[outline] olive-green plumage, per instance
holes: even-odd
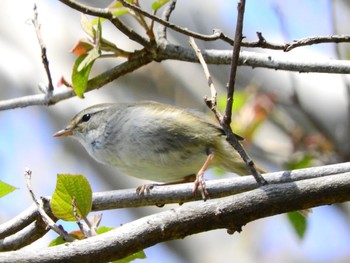
[[[102,163],[118,167],[122,173],[144,179],[160,182],[170,182],[179,181],[191,175],[195,175],[201,169],[209,154],[213,153],[214,157],[211,166],[221,167],[228,171],[243,175],[249,174],[245,164],[239,155],[226,140],[223,130],[216,124],[200,113],[172,106],[154,102],[146,101],[147,102],[127,103],[99,104],[86,109],[77,114],[65,129],[55,134],[56,137],[70,135],[81,143],[93,158]]]

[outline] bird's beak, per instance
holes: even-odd
[[[53,138],[54,137],[70,136],[73,135],[72,129],[71,129],[68,127],[64,129],[57,132],[58,133],[53,134]]]

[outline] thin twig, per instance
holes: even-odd
[[[77,206],[75,197],[73,195],[72,202],[73,214],[76,220],[76,222],[81,232],[85,239],[86,238],[88,237],[88,236],[84,228],[84,225],[80,222],[81,218],[77,211]]]
[[[33,8],[34,14],[34,18],[31,20],[34,26],[36,33],[37,38],[41,49],[41,52],[42,62],[44,66],[48,80],[47,94],[51,94],[52,93],[54,88],[53,84],[50,70],[49,65],[49,63],[46,50],[47,52],[46,46],[43,40],[41,33],[41,26],[38,21],[38,16],[37,7],[35,3]]]
[[[293,42],[285,44],[284,51],[288,52],[289,51],[295,48],[303,46],[308,46],[316,44],[325,43],[349,43],[350,41],[350,36],[348,35],[334,35],[330,36],[320,36],[310,37],[293,41]]]
[[[252,48],[262,48],[276,50],[280,50],[289,51],[297,47],[316,44],[327,43],[350,43],[350,35],[344,35],[324,36],[307,38],[293,41],[294,42],[283,44],[278,44],[269,42],[263,37],[261,32],[257,32],[258,37],[257,41],[250,42],[246,42],[242,41],[241,46]],[[213,34],[210,35],[202,34],[195,32],[171,23],[165,19],[162,19],[147,12],[123,0],[120,1],[127,7],[157,22],[162,25],[171,29],[175,31],[194,38],[206,41],[215,41],[219,39],[231,45],[234,45],[234,40],[230,38],[218,29],[215,29]],[[111,20],[113,16],[108,9],[96,8],[81,4],[73,0],[58,0],[63,3],[83,13],[91,15],[105,18]]]
[[[94,222],[90,222],[90,221],[86,216],[78,214],[78,209],[75,197],[73,197],[72,200],[73,213],[76,220],[76,222],[81,232],[84,236],[86,238],[97,235],[96,230],[96,225],[94,225]],[[82,219],[84,222],[83,224],[81,221]]]
[[[220,30],[214,30],[214,33],[211,35],[207,35],[198,33],[179,26],[170,22],[169,22],[149,13],[134,5],[124,0],[119,0],[124,6],[149,18],[175,31],[194,38],[203,40],[207,41],[211,41],[221,39],[227,42],[229,42],[228,41],[232,43],[232,39],[231,41],[228,40],[229,38],[223,34]]]
[[[303,46],[324,43],[350,43],[350,35],[321,36],[306,38],[294,41],[290,43],[282,44],[277,44],[266,41],[266,39],[262,37],[262,33],[257,31],[258,41],[250,42],[241,42],[241,46],[252,48],[263,48],[275,50],[282,50],[286,52],[290,51],[295,48]],[[163,19],[151,14],[132,4],[124,0],[119,0],[123,5],[161,24],[166,27],[170,28],[175,31],[194,38],[206,41],[214,41],[219,39],[224,41],[233,46],[235,41],[224,34],[221,30],[215,29],[213,35],[207,35],[198,33],[179,26],[171,23],[167,19]]]
[[[103,18],[109,19],[113,18],[113,14],[107,9],[109,8],[99,8],[86,5],[85,5],[74,0],[59,0],[59,1],[75,10],[80,11],[81,13],[90,15]]]
[[[145,47],[149,47],[151,45],[149,40],[148,42],[148,40],[137,33],[132,29],[127,26],[119,19],[115,17],[110,19],[111,23],[116,27],[125,35],[130,39],[136,42]]]
[[[239,55],[241,47],[241,43],[243,38],[243,24],[245,8],[245,0],[240,0],[237,6],[238,11],[236,27],[235,38],[233,49],[229,80],[227,87],[227,102],[225,111],[225,115],[223,121],[228,127],[231,124],[232,108],[234,98],[235,84],[236,76],[237,72]]]
[[[205,76],[206,76],[209,88],[210,88],[211,96],[210,98],[205,97],[204,99],[206,103],[213,112],[215,115],[218,121],[221,122],[222,118],[222,114],[218,111],[216,107],[217,103],[217,91],[215,87],[211,76],[207,65],[200,50],[195,42],[194,38],[190,37],[189,40],[190,45],[191,45],[194,50],[203,69]]]
[[[236,27],[235,38],[232,55],[231,68],[228,86],[227,87],[227,102],[224,117],[221,122],[221,125],[225,132],[227,137],[227,140],[234,148],[240,155],[244,161],[247,165],[255,179],[259,185],[264,185],[268,182],[264,179],[256,168],[254,163],[252,159],[247,154],[242,146],[239,142],[237,137],[232,131],[230,125],[231,121],[232,109],[234,97],[235,83],[238,64],[240,52],[241,43],[243,38],[243,24],[245,8],[245,0],[240,0],[237,6],[238,11]]]
[[[31,185],[31,179],[32,171],[28,169],[27,168],[25,172],[25,176],[27,187],[27,188],[33,200],[37,207],[38,211],[39,212],[41,216],[43,221],[45,222],[47,226],[58,234],[65,240],[69,242],[73,242],[75,239],[68,235],[68,233],[58,226],[55,223],[46,213],[43,208],[42,203],[39,203],[39,202],[36,198]]]
[[[97,8],[85,5],[76,1],[72,0],[59,0],[59,1],[72,8],[85,14],[86,14],[103,18],[110,20],[112,24],[118,28],[118,29],[132,40],[140,44],[145,47],[147,47],[150,45],[149,41],[140,35],[135,32],[135,31],[128,27],[112,14],[108,8]]]
[[[241,156],[242,158],[247,164],[255,178],[257,182],[261,185],[267,184],[267,182],[259,173],[255,168],[252,160],[248,156],[239,142],[237,137],[232,131],[230,127],[230,123],[226,124],[222,115],[217,109],[216,105],[217,103],[217,92],[215,88],[210,74],[206,63],[204,59],[200,50],[196,44],[193,38],[190,38],[190,44],[195,51],[200,62],[203,68],[205,75],[207,78],[208,82],[211,92],[211,99],[205,98],[205,101],[207,105],[212,111],[221,125],[225,132],[227,137],[227,140]],[[234,42],[237,43],[239,42]],[[238,62],[238,57],[237,60]],[[232,108],[232,103],[231,106]]]
[[[162,20],[169,22],[170,17],[171,13],[175,10],[176,4],[176,0],[172,0],[170,4],[166,7],[162,15]],[[167,27],[164,25],[160,24],[159,28],[158,29],[158,40],[166,40],[167,38]]]
[[[88,217],[90,218],[85,217],[83,218],[84,222],[83,228],[84,226],[84,234],[88,237],[90,237],[98,235],[97,233],[97,229],[99,225],[102,218],[102,214],[97,215],[95,214],[92,215]]]
[[[131,72],[151,62],[152,60],[151,55],[148,55],[142,52],[138,52],[132,56],[129,60],[111,69],[104,72],[88,81],[88,86],[87,91],[97,89],[118,78],[119,77]],[[43,94],[30,95],[12,99],[0,101],[0,111],[5,110],[17,108],[21,108],[36,105],[53,105],[60,101],[76,96],[75,92],[70,88],[62,87],[54,90],[52,96],[48,97],[47,95]]]

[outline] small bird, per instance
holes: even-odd
[[[206,193],[203,174],[207,168],[215,166],[240,175],[246,175],[250,173],[240,156],[226,140],[224,130],[205,115],[195,111],[150,101],[131,103],[117,103],[99,104],[88,108],[75,115],[65,129],[55,133],[53,137],[71,136],[80,142],[94,159],[101,163],[118,167],[121,173],[139,178],[168,184],[195,181],[194,193],[200,186],[203,198]],[[137,192],[142,195],[145,190],[149,190],[153,185],[138,186]],[[243,140],[240,136],[236,135],[238,139]]]

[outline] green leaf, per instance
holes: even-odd
[[[83,95],[87,88],[88,79],[91,69],[96,58],[92,60],[92,57],[96,56],[96,53],[92,50],[89,54],[85,54],[81,56],[77,57],[77,58],[74,64],[72,74],[72,87],[77,96],[84,99],[84,95]],[[92,55],[90,54],[93,53]]]
[[[98,228],[96,232],[98,233],[96,234],[102,234],[110,231],[116,228],[112,227],[110,227],[102,226]]]
[[[301,240],[304,236],[307,228],[307,221],[306,217],[302,215],[298,212],[289,212],[291,213],[287,213],[288,218],[296,233]]]
[[[235,91],[234,98],[233,108],[233,112],[235,113],[239,112],[242,107],[246,104],[249,97],[249,95],[243,89],[242,91],[238,90],[239,91]],[[227,102],[227,95],[225,94],[223,94],[218,96],[217,101],[218,108],[223,111],[225,110]]]
[[[116,263],[128,263],[136,259],[145,259],[146,257],[146,256],[143,250],[138,252],[137,252],[125,258],[119,260],[113,261],[111,262]]]
[[[152,8],[155,12],[156,11],[167,3],[169,0],[158,0],[152,3]]]
[[[118,17],[125,14],[130,14],[130,10],[122,5],[123,4],[118,1],[115,1],[108,7],[109,11],[114,15],[112,16]],[[126,1],[130,3],[132,1]]]
[[[213,171],[216,176],[222,176],[227,174],[222,168],[218,167],[213,167]]]
[[[95,48],[92,49],[87,55],[80,63],[77,68],[77,71],[80,72],[87,68],[91,65],[91,67],[93,63],[100,55],[100,53],[96,46]]]
[[[95,26],[96,25],[100,22],[99,21],[103,22],[107,19],[99,17],[98,18],[94,18],[91,22],[91,24]]]
[[[130,12],[130,10],[124,7],[120,7],[122,8],[116,8],[112,10],[113,16],[118,17],[123,15],[131,13]]]
[[[93,39],[95,39],[96,31],[94,27],[93,28],[93,23],[84,15],[82,15],[81,18],[81,26],[84,32],[88,35]]]
[[[68,242],[64,240],[63,237],[60,236],[54,239],[50,242],[49,247],[60,245]],[[75,239],[78,239],[77,236],[74,235],[74,234],[70,234],[68,235]]]
[[[143,250],[138,252],[137,252],[127,257],[120,260],[113,261],[113,263],[128,263],[136,259],[145,259],[146,257],[146,256]],[[98,228],[97,232],[98,234],[102,234],[112,230],[116,228],[110,227],[102,226]]]
[[[16,189],[16,188],[12,186],[1,181],[0,182],[0,198],[10,193]]]
[[[296,160],[292,160],[285,164],[285,168],[290,170],[306,168],[311,166],[313,165],[314,157],[310,155],[306,154]]]
[[[76,221],[73,210],[73,198],[75,199],[76,207],[76,212],[79,217],[82,218],[86,217],[91,210],[92,204],[92,191],[89,183],[86,178],[82,175],[58,174],[57,179],[56,188],[51,201],[51,208],[54,215],[58,218],[62,219],[66,221]]]
[[[233,112],[239,112],[242,107],[246,104],[249,97],[249,93],[248,95],[246,91],[236,91],[234,95],[234,101],[233,108]]]

